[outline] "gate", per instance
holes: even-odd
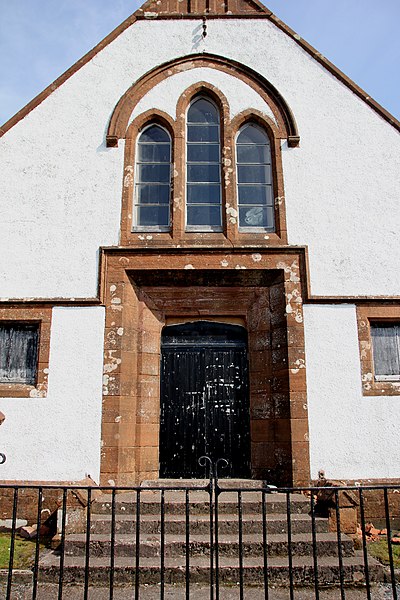
[[[196,322],[164,327],[162,337],[161,378],[160,459],[160,476],[167,478],[200,478],[206,476],[205,468],[199,465],[199,457],[207,455],[214,461],[220,456],[228,456],[229,464],[222,476],[243,478],[250,477],[250,431],[247,338],[247,333],[243,327],[210,322]]]
[[[366,487],[326,487],[279,489],[262,485],[251,487],[233,487],[236,483],[218,480],[218,472],[226,462],[222,458],[213,464],[207,456],[199,459],[209,472],[209,483],[192,487],[160,485],[145,487],[97,488],[42,485],[0,485],[1,512],[8,517],[8,532],[1,535],[6,538],[1,559],[4,568],[0,568],[0,597],[6,600],[68,600],[116,599],[155,600],[188,600],[199,597],[197,585],[204,600],[305,600],[331,598],[337,600],[399,600],[398,555],[393,534],[399,521],[398,486]],[[341,497],[350,491],[358,497],[360,525],[356,543],[342,531]],[[383,505],[383,529],[379,540],[373,541],[365,512],[372,497]],[[335,527],[330,529],[328,520],[320,516],[318,505],[321,492],[331,495]],[[28,519],[39,534],[23,542],[19,534],[22,517]],[[53,551],[45,532],[49,525],[47,507],[58,507],[52,537]],[[31,545],[27,563],[21,566],[21,543]]]

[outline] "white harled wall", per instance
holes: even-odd
[[[117,148],[105,148],[105,135],[111,114],[120,97],[139,77],[161,63],[183,56],[204,51],[241,62],[263,75],[282,93],[296,118],[301,139],[300,147],[290,149],[283,143],[283,163],[289,243],[308,246],[311,293],[320,296],[389,296],[398,294],[398,233],[400,226],[398,199],[400,168],[400,134],[313,59],[293,41],[267,20],[209,20],[205,41],[201,36],[201,21],[138,21],[98,54],[0,139],[0,298],[89,298],[97,295],[99,247],[119,244],[124,143]],[[0,408],[7,416],[0,432],[0,450],[7,453],[7,463],[0,468],[2,479],[79,479],[90,473],[96,480],[99,471],[102,355],[104,318],[103,308],[54,308],[51,340],[49,391],[47,399],[0,399]],[[398,477],[399,437],[396,433],[397,397],[362,397],[354,306],[311,306],[305,306],[312,476],[322,467],[330,478]],[[270,111],[248,86],[230,76],[205,68],[181,73],[166,80],[145,96],[131,118],[153,106],[173,114],[177,97],[198,78],[217,86],[227,97],[233,114],[250,107]]]
[[[0,450],[8,459],[0,468],[0,478],[7,480],[78,481],[90,475],[95,481],[99,482],[101,425],[103,344],[105,312],[103,307],[84,307],[80,308],[53,308],[50,350],[48,393],[47,398],[0,398],[0,410],[7,416],[0,430]]]
[[[339,479],[400,478],[399,396],[363,396],[361,386],[361,371],[358,344],[356,310],[354,305],[343,304],[339,305],[304,305],[305,342],[307,363],[307,391],[309,415],[311,476],[316,479],[320,468],[325,471],[327,478]]]
[[[217,20],[208,21],[205,41],[199,35],[200,21],[140,21],[131,26],[0,139],[1,184],[0,239],[2,266],[0,277],[1,298],[44,297],[90,297],[96,295],[98,246],[118,244],[123,160],[123,142],[116,148],[105,148],[105,132],[114,107],[122,95],[139,77],[159,64],[180,56],[204,51],[236,60],[262,74],[281,92],[295,115],[301,138],[300,148],[289,149],[284,145],[283,159],[289,243],[308,245],[311,274],[311,292],[317,295],[397,295],[398,251],[397,234],[399,230],[398,191],[400,172],[400,134],[315,61],[292,40],[267,20]],[[236,95],[251,106],[255,104],[254,93],[243,91],[243,84],[237,83]],[[233,88],[223,75],[221,88]],[[183,87],[178,77],[175,85]],[[151,46],[151,52],[142,51]]]

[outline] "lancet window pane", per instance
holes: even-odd
[[[153,124],[148,127],[140,134],[137,145],[137,153],[134,204],[134,229],[159,230],[168,230],[170,226],[171,169],[171,139],[169,133],[159,125]]]
[[[236,144],[238,195],[239,217],[239,225],[240,229],[257,228],[271,231],[275,230],[274,203],[270,141],[267,132],[256,124],[248,123],[240,130]]]
[[[187,120],[187,172],[186,217],[188,229],[219,231],[222,229],[221,190],[221,160],[220,137],[220,115],[216,106],[209,100],[203,97],[199,97],[192,102],[188,111]]]

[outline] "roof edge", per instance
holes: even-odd
[[[267,12],[256,15],[244,15],[240,16],[230,15],[204,15],[207,19],[264,18],[269,20],[316,60],[320,64],[391,125],[400,132],[400,121],[368,94],[350,78],[298,34],[282,21],[267,8]],[[139,9],[138,9],[111,32],[102,40],[21,109],[0,127],[0,138],[39,105],[66,81],[127,29],[138,20],[148,20]],[[179,20],[184,19],[200,19],[202,15],[160,16],[154,20],[173,19]]]
[[[362,88],[357,84],[310,44],[275,15],[271,14],[268,18],[281,30],[290,37],[318,62],[323,66],[340,81],[374,110],[395,128],[400,132],[400,121],[380,104],[376,101]]]
[[[137,11],[126,19],[97,44],[75,63],[64,72],[41,92],[30,101],[0,127],[0,138],[9,130],[26,116],[40,104],[66,81],[84,66],[102,50],[106,47],[137,20],[136,15]]]
[[[146,18],[168,18],[175,17],[175,18],[200,16],[201,18],[211,16],[217,16],[221,17],[230,16],[236,16],[240,18],[244,15],[248,16],[252,14],[271,14],[271,11],[259,0],[223,0],[223,2],[212,0],[188,0],[180,3],[175,0],[146,0],[144,4],[137,9],[136,14],[137,17]]]

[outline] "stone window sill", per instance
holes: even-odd
[[[40,392],[38,388],[34,385],[25,384],[21,383],[0,383],[0,397],[20,398],[35,397],[43,397],[43,392]]]

